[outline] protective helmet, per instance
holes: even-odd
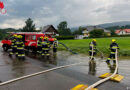
[[[112,42],[116,42],[116,39],[112,39]]]
[[[16,37],[22,39],[23,36],[21,35],[19,35]]]
[[[45,40],[48,40],[48,37],[44,37]]]
[[[96,42],[96,39],[93,39],[94,42]]]
[[[17,35],[17,38],[21,38],[21,35]]]
[[[22,34],[21,36],[20,34],[20,38],[23,38]]]
[[[41,36],[40,39],[43,39],[43,36]]]
[[[13,37],[17,37],[17,34],[14,34]]]
[[[55,41],[58,39],[54,38],[54,42]]]

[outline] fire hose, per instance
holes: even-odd
[[[118,62],[117,58],[118,60],[117,55],[117,48],[116,51],[115,55],[116,63],[116,67],[114,73],[110,76],[104,79],[100,80],[95,83],[91,85],[87,88],[84,90],[90,90],[95,87],[105,82],[114,76],[115,76],[118,70]]]
[[[17,78],[3,82],[4,83],[0,83],[0,87],[1,86],[11,83],[24,79],[28,78],[39,75],[45,73],[55,70],[65,68],[76,65],[78,65],[86,62],[81,62],[77,63],[68,65],[62,66],[57,67],[46,70],[39,72],[28,75]]]
[[[63,43],[59,42],[59,44],[63,45],[65,48],[73,54],[79,54],[73,51],[69,48]]]

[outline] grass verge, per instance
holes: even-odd
[[[76,52],[84,54],[88,54],[89,47],[89,43],[93,40],[91,39],[84,39],[80,40],[60,40],[58,41],[63,43],[71,49]],[[117,40],[117,44],[118,43],[120,48],[119,53],[120,56],[130,56],[130,37],[115,37],[113,38]],[[112,38],[96,38],[97,42],[97,47],[100,51],[104,53],[104,55],[109,55],[110,53],[109,47],[112,39],[114,39]],[[59,45],[59,50],[67,50],[61,45]]]

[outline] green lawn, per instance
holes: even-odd
[[[92,40],[93,39],[84,39],[82,40],[62,40],[58,41],[61,42],[68,46],[68,47],[74,51],[79,53],[88,54],[88,50],[89,44]],[[116,39],[118,44],[119,44],[120,49],[119,51],[121,56],[130,56],[130,37],[114,37],[115,40]],[[108,55],[110,53],[109,46],[111,42],[111,39],[114,39],[112,38],[97,38],[97,48],[101,51],[106,55]],[[59,49],[61,50],[65,50],[65,48],[61,45],[59,45]]]

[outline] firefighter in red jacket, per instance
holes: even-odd
[[[16,42],[17,36],[18,35],[14,34],[11,41],[11,49],[12,49],[10,53],[9,54],[10,58],[14,53],[15,55],[17,51],[16,47],[17,49]]]
[[[115,56],[117,48],[118,50],[119,48],[118,44],[117,44],[115,39],[112,39],[112,43],[110,44],[110,48],[108,48],[112,51],[111,52],[109,56],[106,61],[106,62],[109,68],[110,67],[111,67],[110,61],[113,60],[113,66],[117,65],[116,64]]]

